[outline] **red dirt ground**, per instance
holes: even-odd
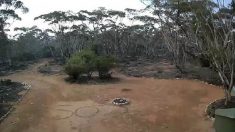
[[[47,76],[37,72],[38,67],[45,64],[46,60],[37,64],[33,65],[27,70],[4,77],[15,81],[26,82],[32,85],[32,88],[20,104],[16,106],[16,110],[6,119],[0,125],[0,132],[212,132],[213,128],[212,121],[206,118],[204,111],[207,104],[216,99],[222,97],[223,93],[221,89],[215,86],[209,85],[199,81],[191,80],[166,80],[147,78],[141,78],[127,77],[116,72],[113,76],[120,78],[120,81],[113,83],[106,83],[94,85],[82,84],[70,84],[64,81],[67,76],[63,74],[47,75]],[[130,99],[131,104],[124,107],[118,107],[111,104],[112,99],[117,97],[124,97]]]

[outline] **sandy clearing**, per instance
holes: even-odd
[[[181,132],[212,132],[212,122],[205,117],[204,110],[207,104],[212,101],[223,96],[222,90],[215,86],[208,85],[199,81],[189,80],[168,80],[148,78],[139,78],[129,77],[116,73],[115,76],[120,78],[120,81],[113,84],[109,83],[93,85],[88,85],[70,84],[64,81],[66,75],[60,74],[46,76],[37,72],[38,67],[45,64],[45,60],[28,68],[27,70],[4,77],[17,81],[26,82],[32,85],[32,89],[18,106],[16,106],[16,110],[0,125],[1,132],[121,132]],[[112,99],[117,97],[125,97],[131,100],[131,104],[123,108],[114,106],[111,103]]]

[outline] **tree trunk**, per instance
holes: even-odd
[[[231,92],[229,90],[225,89],[224,92],[225,90],[225,105],[227,106],[230,101],[231,103],[232,97]]]

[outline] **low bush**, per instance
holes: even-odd
[[[76,79],[82,75],[82,74],[86,74],[89,78],[90,77],[92,73],[95,69],[96,56],[92,51],[88,50],[84,50],[84,51],[74,54],[68,61],[65,67],[65,72],[74,79]]]
[[[111,68],[113,68],[115,64],[115,59],[111,57],[105,56],[100,56],[96,55],[93,51],[89,50],[83,50],[83,51],[76,53],[68,60],[66,65],[65,66],[65,71],[68,75],[74,79],[78,79],[79,78],[83,75],[85,74],[89,79],[94,71],[98,71],[100,80],[101,79],[106,79],[111,77],[111,73],[110,72]]]
[[[98,58],[97,56],[96,67],[99,74],[100,79],[106,79],[111,77],[111,72],[110,74],[111,67],[112,69],[115,65],[115,59],[111,57],[105,56],[99,56]]]

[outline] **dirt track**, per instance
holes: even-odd
[[[120,81],[114,83],[94,85],[88,85],[70,84],[64,81],[65,75],[61,74],[46,76],[37,72],[38,67],[46,63],[46,61],[33,65],[27,70],[4,77],[17,81],[26,82],[32,85],[32,89],[18,106],[16,106],[16,110],[0,125],[0,132],[212,132],[212,122],[205,117],[204,111],[207,104],[215,99],[222,97],[223,93],[218,87],[208,85],[198,81],[186,80],[162,80],[147,78],[140,78],[128,77],[116,73],[115,76],[120,78]],[[116,97],[125,97],[131,99],[131,104],[125,107],[116,107],[111,104],[112,99]]]

